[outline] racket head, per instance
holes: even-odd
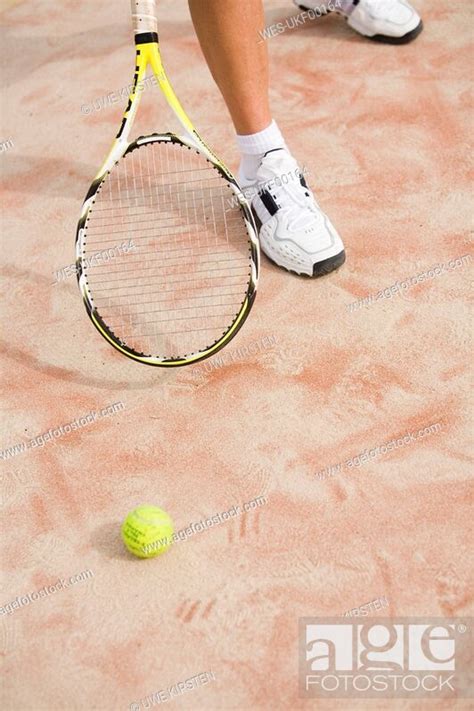
[[[174,367],[195,363],[216,353],[234,337],[246,320],[255,299],[259,272],[259,248],[251,208],[236,182],[224,167],[199,150],[191,141],[171,133],[141,137],[125,146],[112,167],[94,180],[86,196],[76,235],[76,263],[79,285],[89,317],[104,338],[123,354],[144,364],[165,367]]]

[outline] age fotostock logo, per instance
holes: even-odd
[[[334,618],[304,618],[300,620],[300,696],[307,698],[329,697],[374,698],[414,697],[445,698],[472,696],[472,619],[420,618],[378,618],[350,623],[346,619]]]

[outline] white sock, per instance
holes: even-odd
[[[276,122],[273,120],[271,124],[265,129],[257,133],[246,135],[237,135],[237,144],[241,154],[241,161],[239,169],[239,182],[241,186],[245,187],[256,182],[257,171],[264,155],[268,151],[280,148],[286,148],[285,142]]]

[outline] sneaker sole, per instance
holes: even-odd
[[[411,31],[404,35],[400,37],[394,37],[383,35],[376,35],[372,36],[362,35],[373,41],[379,42],[387,44],[398,45],[406,44],[413,41],[422,32],[423,28],[423,23],[421,19],[419,25]]]
[[[336,255],[321,262],[317,263],[313,266],[313,274],[309,275],[304,272],[298,272],[283,265],[279,264],[269,257],[264,253],[266,258],[272,263],[291,274],[295,274],[300,277],[308,279],[314,279],[323,277],[335,271],[343,265],[346,260],[345,250]]]
[[[330,273],[334,271],[344,264],[346,257],[344,249],[343,251],[336,255],[332,257],[317,263],[313,267],[313,278],[321,277]]]
[[[387,44],[398,45],[406,44],[416,39],[423,29],[423,23],[421,19],[419,25],[411,31],[400,37],[396,37],[392,36],[379,34],[370,36],[358,31],[351,27],[356,32],[362,36],[370,40]],[[303,5],[297,5],[301,10],[308,11],[311,9]],[[326,15],[331,14],[336,11],[328,10],[325,14],[320,16],[318,19]],[[348,18],[344,15],[342,15],[347,21]]]

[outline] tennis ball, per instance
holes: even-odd
[[[123,522],[121,530],[123,542],[128,550],[134,555],[141,558],[152,558],[162,554],[171,546],[174,529],[173,523],[169,515],[158,507],[150,505],[142,505],[130,512]]]

